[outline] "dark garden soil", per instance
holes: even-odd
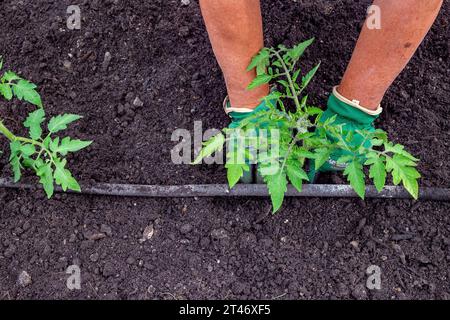
[[[0,299],[35,298],[99,298],[142,299],[223,298],[302,299],[319,298],[450,299],[450,203],[340,199],[289,199],[277,217],[263,217],[271,209],[268,200],[244,199],[127,199],[70,195],[58,195],[48,202],[41,192],[0,191]],[[33,2],[0,0],[0,51],[9,67],[38,84],[49,115],[67,112],[82,114],[85,118],[68,130],[71,135],[96,141],[93,146],[71,158],[70,167],[82,183],[105,182],[156,184],[225,183],[225,172],[222,166],[203,166],[173,165],[170,160],[171,134],[175,128],[193,129],[194,120],[203,120],[204,127],[222,127],[228,122],[220,107],[225,91],[220,72],[211,52],[196,0],[185,6],[179,0],[161,1],[101,0],[79,1],[82,12],[82,25],[79,31],[66,30],[66,8],[74,2],[42,0]],[[450,4],[446,2],[436,23],[411,63],[389,91],[384,103],[385,111],[377,125],[389,132],[391,139],[400,142],[421,158],[422,186],[449,187],[450,165],[448,161],[450,99],[449,34]],[[291,44],[315,36],[317,41],[305,56],[305,69],[322,60],[322,66],[310,89],[313,103],[323,105],[333,85],[338,83],[353,49],[369,1],[275,1],[263,0],[267,44]],[[14,132],[23,132],[21,122],[30,106],[18,103],[14,106],[1,102],[1,115]],[[69,291],[66,287],[66,268],[73,264],[81,266],[82,290]],[[366,270],[371,264],[381,267],[382,289],[373,291],[366,289]],[[10,176],[6,151],[0,161],[1,177]],[[31,283],[17,280],[23,270],[31,276]],[[325,178],[338,183],[342,178],[336,176]],[[7,150],[7,143],[3,138],[0,150]],[[150,239],[142,240],[144,232]]]

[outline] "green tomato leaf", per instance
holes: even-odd
[[[299,147],[294,147],[293,155],[296,157],[301,158],[315,159],[316,157],[317,156],[313,153],[303,148]]]
[[[20,100],[24,100],[32,104],[42,108],[42,103],[41,98],[38,92],[35,90],[37,87],[36,85],[26,80],[22,79],[20,79],[17,83],[13,85],[13,91],[16,97]]]
[[[286,167],[287,175],[290,181],[295,188],[301,193],[302,189],[303,180],[308,181],[309,181],[309,178],[306,172],[300,167],[300,163],[288,163]]]
[[[21,78],[13,72],[11,71],[6,71],[2,78],[3,83],[4,82],[9,82],[17,80],[20,80]]]
[[[50,133],[54,133],[67,129],[67,125],[82,118],[83,117],[75,114],[63,114],[65,115],[61,115],[51,118],[48,124],[48,129]]]
[[[315,39],[313,38],[310,39],[299,44],[295,46],[287,52],[292,60],[298,60],[303,54],[308,47],[313,43]]]
[[[396,163],[401,166],[417,166],[417,163],[414,161],[409,157],[407,157],[402,154],[396,154],[392,157],[394,158]]]
[[[378,157],[374,158],[370,158],[366,163],[367,164],[371,164],[369,171],[369,177],[373,179],[374,183],[375,186],[378,192],[382,191],[386,183],[386,175],[385,158],[383,157]]]
[[[38,109],[31,113],[30,113],[24,123],[25,127],[29,128],[29,132],[30,136],[33,140],[37,140],[41,137],[42,133],[42,130],[41,125],[45,118],[45,113],[43,109]]]
[[[348,164],[344,171],[344,174],[357,194],[358,194],[363,200],[365,196],[365,184],[363,168],[362,164],[360,163],[356,160],[354,160]]]
[[[40,158],[35,160],[34,159],[33,163],[36,169],[39,168],[44,165],[44,160]]]
[[[219,133],[211,138],[207,141],[203,143],[205,145],[204,146],[192,164],[196,165],[198,164],[205,158],[212,155],[215,152],[222,150],[223,146],[225,142],[225,136],[221,133]]]
[[[317,169],[321,168],[330,157],[331,153],[331,150],[326,148],[320,148],[315,150],[315,168]]]
[[[260,74],[251,82],[247,89],[250,90],[262,85],[268,83],[272,80],[272,76],[265,74]]]
[[[79,192],[81,191],[81,189],[78,183],[72,175],[70,171],[69,170],[65,168],[67,161],[66,159],[61,160],[56,158],[57,159],[54,159],[55,168],[54,173],[54,177],[56,184],[60,185],[64,192],[68,189]]]
[[[48,136],[43,140],[43,144],[45,148],[49,149],[49,146],[52,141],[51,137],[49,136]]]
[[[32,144],[23,144],[22,146],[21,144],[20,150],[24,156],[29,157],[35,153],[36,153],[36,149],[34,145]]]
[[[250,170],[249,166],[245,164],[241,164],[227,163],[225,167],[227,168],[227,177],[228,183],[230,188],[233,188],[239,181],[242,176],[243,176],[244,172]]]
[[[284,197],[287,190],[287,185],[288,181],[285,172],[279,172],[273,175],[268,175],[264,177],[271,199],[273,207],[273,213],[276,213],[281,207],[284,200]]]
[[[419,190],[418,179],[420,178],[420,174],[419,173],[415,168],[411,167],[407,167],[403,169],[402,177],[402,181],[403,185],[407,191],[411,194],[413,198],[417,200],[419,195]]]
[[[387,152],[391,152],[395,154],[401,155],[413,161],[419,161],[419,159],[415,158],[415,157],[405,150],[404,151],[404,146],[399,144],[393,145],[392,143],[388,142],[384,144],[385,150]]]
[[[320,66],[320,63],[317,65],[305,75],[302,79],[302,88],[306,88],[316,73]]]
[[[20,153],[21,145],[21,143],[19,141],[15,140],[10,143],[10,156],[9,161],[10,161]]]
[[[50,150],[56,153],[59,153],[64,156],[68,154],[70,152],[75,152],[87,147],[92,144],[92,141],[73,140],[72,141],[70,137],[66,137],[62,139],[60,145],[59,142],[59,138],[54,139],[55,143],[50,143]]]
[[[10,85],[6,83],[2,84],[0,84],[0,94],[8,101],[12,99],[13,95],[13,93]]]
[[[293,74],[292,79],[295,83],[296,82],[301,72],[301,69],[299,69]]]
[[[35,163],[35,160],[31,158],[27,157],[23,157],[22,162],[23,167],[28,168],[32,168]]]
[[[266,101],[266,102],[272,100],[278,100],[282,95],[283,94],[277,91],[274,91],[272,92],[263,99]]]
[[[353,141],[355,134],[355,132],[353,131],[349,131],[343,134],[347,136],[345,136],[345,141],[349,143],[351,143]]]
[[[255,68],[265,68],[269,63],[270,53],[269,49],[265,48],[263,48],[252,60],[250,64],[247,68],[247,71],[250,71]]]
[[[40,177],[40,181],[39,181],[43,186],[49,200],[51,198],[54,192],[54,187],[53,170],[50,162],[45,164],[42,164],[38,167],[36,172],[39,177]]]
[[[384,130],[380,129],[376,129],[372,134],[373,137],[381,140],[385,143],[387,143],[387,134]]]
[[[418,199],[419,191],[418,183],[417,181],[421,176],[415,167],[408,165],[412,162],[407,162],[405,157],[396,153],[392,158],[387,156],[386,161],[386,170],[392,173],[393,181],[394,184],[397,185],[401,182],[407,191],[412,195],[414,199]]]
[[[317,115],[321,115],[323,112],[323,110],[317,107],[315,107],[309,106],[311,107],[307,107],[307,113],[311,116]]]
[[[344,155],[340,157],[336,160],[337,164],[342,164],[342,165],[347,163],[351,161],[352,159],[353,161],[354,156],[350,155]]]
[[[372,145],[375,146],[379,146],[383,145],[384,141],[380,139],[372,139],[371,142]]]
[[[10,161],[14,175],[14,182],[18,182],[20,180],[21,176],[21,166],[20,161],[18,156],[14,156]]]
[[[56,139],[50,140],[49,144],[49,148],[52,152],[56,152],[55,151],[58,147],[59,146],[59,142],[60,138],[58,137],[54,138]]]
[[[289,93],[287,94],[290,94],[290,87],[289,83],[285,80],[278,80],[277,82],[281,84],[286,90],[289,90]]]

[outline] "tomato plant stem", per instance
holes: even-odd
[[[284,74],[286,77],[288,81],[293,97],[295,103],[297,108],[300,109],[301,109],[301,105],[299,100],[298,98],[298,94],[295,88],[294,83],[290,74],[290,71],[283,59],[281,55],[280,55],[278,51],[274,50],[274,53],[280,62],[284,70]]]
[[[11,141],[12,141],[16,140],[16,136],[7,128],[5,126],[3,123],[3,122],[0,118],[0,132],[5,136]]]

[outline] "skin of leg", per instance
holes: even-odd
[[[260,4],[260,0],[200,0],[200,6],[212,47],[225,79],[230,100],[231,106],[237,108],[248,108],[253,109],[261,103],[260,99],[269,94],[269,88],[267,85],[247,91],[247,87],[256,76],[255,71],[246,72],[246,68],[250,63],[253,56],[257,54],[264,46],[263,39],[263,30]]]
[[[360,101],[360,105],[371,110],[377,109],[390,85],[405,67],[412,57],[432,25],[437,16],[443,1],[439,0],[375,0],[374,4],[380,8],[381,18],[381,29],[369,29],[365,22],[364,26],[351,59],[338,90],[338,92],[348,99]]]

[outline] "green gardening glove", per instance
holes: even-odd
[[[231,129],[237,129],[240,125],[242,121],[252,115],[262,111],[266,111],[270,109],[267,105],[265,99],[261,104],[254,109],[254,110],[246,112],[238,112],[232,111],[227,114],[231,117],[231,122],[228,127]],[[226,105],[225,110],[231,108],[230,103],[226,101]]]
[[[236,110],[230,106],[228,98],[224,104],[225,111],[227,112],[231,119],[231,122],[228,127],[231,129],[236,129],[240,126],[242,121],[255,114],[262,111],[267,111],[271,108],[267,104],[266,100],[263,100],[260,105],[259,105],[253,110],[249,110],[246,112],[227,111],[227,109],[231,109]],[[241,178],[241,182],[245,184],[251,184],[254,180],[254,173],[255,171],[250,164],[250,171],[244,171],[243,177]],[[259,126],[264,128],[264,122]],[[251,121],[258,121],[258,119],[254,119],[256,120]]]
[[[327,103],[327,108],[322,115],[318,123],[323,123],[329,119],[336,116],[334,124],[343,124],[343,131],[345,135],[344,140],[350,135],[352,137],[346,140],[348,145],[354,147],[360,146],[363,142],[365,138],[360,134],[356,130],[370,132],[375,132],[374,122],[378,117],[382,110],[380,107],[375,111],[368,110],[360,106],[358,101],[351,101],[340,95],[335,87]],[[314,168],[313,162],[310,171],[310,178],[314,177],[317,171],[326,172],[341,171],[345,169],[345,165],[339,164],[336,161],[341,157],[347,155],[351,155],[350,151],[338,149],[332,153],[329,160],[320,168]],[[364,142],[364,147],[369,148],[372,146],[371,141],[368,140]],[[334,143],[336,138],[329,135],[326,136]]]

